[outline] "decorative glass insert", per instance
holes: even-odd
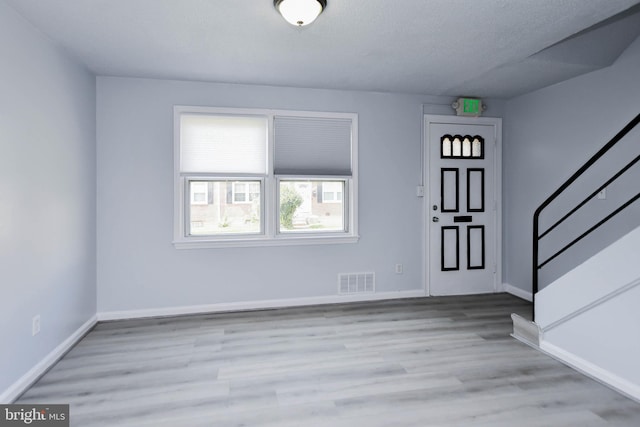
[[[484,158],[484,140],[480,135],[473,136],[467,135],[463,136],[459,135],[444,135],[441,139],[441,158],[464,159],[480,159]]]

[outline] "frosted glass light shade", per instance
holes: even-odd
[[[316,19],[326,6],[326,0],[275,0],[274,4],[276,8],[286,21],[297,26],[304,26],[310,24]]]

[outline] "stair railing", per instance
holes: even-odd
[[[539,270],[625,209],[634,202],[640,198],[640,192],[631,198],[559,250],[540,263],[539,256],[539,241],[546,236],[559,225],[570,217],[601,191],[615,181],[624,173],[640,161],[640,154],[624,166],[595,190],[552,225],[540,234],[539,216],[546,207],[566,190],[581,176],[622,139],[640,122],[640,113],[635,118],[631,121],[569,178],[536,209],[533,218],[533,268],[532,293],[534,310],[532,315],[535,321],[535,296],[539,289]]]

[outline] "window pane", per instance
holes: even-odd
[[[476,138],[473,139],[473,149],[472,156],[474,157],[478,157],[478,158],[482,157],[482,141],[476,137]]]
[[[205,181],[189,181],[190,193],[196,195],[200,189],[206,186],[209,196],[205,198],[203,202],[192,199],[189,211],[189,235],[196,236],[257,233],[261,233],[261,196],[261,181],[238,181],[209,180]],[[238,188],[250,188],[254,197],[249,200],[246,192],[236,192]]]
[[[280,212],[279,231],[283,233],[306,232],[345,232],[345,208],[342,200],[346,181],[331,181],[281,180],[279,189],[280,199]]]
[[[448,138],[450,137],[443,137],[442,141],[441,142],[442,145],[441,150],[441,157],[451,157],[452,153],[452,147],[451,149],[452,144],[450,139]]]
[[[468,137],[465,137],[463,140],[462,151],[462,156],[465,157],[471,157],[471,142]]]
[[[455,137],[453,140],[452,156],[455,157],[461,157],[462,153],[461,148],[461,141],[459,137]]]

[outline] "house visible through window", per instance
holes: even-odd
[[[208,182],[192,182],[190,187],[191,203],[193,205],[206,205],[208,201]]]
[[[320,185],[319,189],[321,192],[321,197],[319,200],[320,203],[338,203],[342,202],[343,196],[342,198],[344,184],[341,182],[325,182]]]
[[[174,231],[176,247],[216,247],[228,245],[247,245],[351,242],[357,239],[357,115],[347,113],[323,113],[226,109],[195,107],[175,107],[175,141],[176,149],[175,192],[176,215]]]
[[[232,184],[233,200],[234,203],[250,203],[260,198],[260,182],[235,182]]]

